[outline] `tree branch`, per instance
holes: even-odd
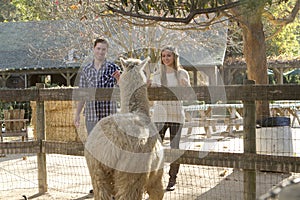
[[[280,18],[276,19],[270,12],[265,12],[264,15],[273,25],[280,26],[284,26],[294,21],[296,17],[300,7],[300,1],[296,1],[296,3],[289,15],[284,18]]]
[[[224,11],[241,5],[242,4],[240,1],[236,1],[236,2],[229,3],[224,5],[212,8],[204,9],[198,9],[191,11],[189,15],[188,16],[184,18],[168,17],[153,16],[137,13],[133,13],[125,10],[121,8],[120,9],[114,8],[107,4],[106,5],[108,9],[109,10],[115,13],[117,13],[123,15],[128,16],[145,19],[150,20],[167,22],[171,22],[182,23],[188,24],[196,15],[214,13]]]
[[[265,12],[264,15],[270,22],[272,24],[276,26],[277,26],[276,30],[273,34],[266,38],[266,40],[269,40],[273,38],[282,31],[283,27],[290,23],[292,23],[295,19],[299,11],[300,5],[300,1],[296,1],[296,3],[292,10],[289,14],[289,15],[284,18],[277,19],[269,12]]]

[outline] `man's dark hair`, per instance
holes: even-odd
[[[103,38],[97,38],[94,42],[94,47],[99,43],[107,44],[107,48],[109,45],[109,44],[107,40]]]

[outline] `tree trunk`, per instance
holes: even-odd
[[[241,25],[243,32],[243,46],[244,44],[243,50],[245,59],[247,66],[247,76],[249,80],[254,80],[256,84],[268,84],[267,66],[266,51],[265,42],[265,38],[261,16],[261,11],[263,7],[251,10],[247,10],[248,15],[246,14],[240,16],[242,24]],[[261,121],[264,118],[269,116],[269,101],[256,101],[256,117],[257,121]]]

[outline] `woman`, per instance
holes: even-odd
[[[153,111],[153,121],[156,125],[159,131],[162,141],[164,138],[168,128],[170,133],[170,138],[171,148],[179,149],[179,145],[181,134],[182,129],[185,118],[183,107],[181,101],[158,101],[154,102]],[[153,79],[151,83],[151,87],[177,87],[190,86],[190,80],[188,72],[181,67],[179,61],[179,56],[175,47],[169,46],[165,46],[161,51],[161,60],[160,69],[153,75]],[[169,181],[166,190],[171,191],[175,190],[176,179],[179,169],[179,164],[175,164],[171,163],[169,173]]]

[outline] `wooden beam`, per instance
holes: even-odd
[[[261,171],[284,172],[291,172],[300,173],[300,157],[275,156],[273,155],[264,155],[252,153],[234,153],[212,152],[206,152],[189,150],[171,149],[164,149],[165,157],[165,162],[171,162],[175,160],[177,163],[195,165],[200,165],[220,167],[236,168],[241,169]]]
[[[45,153],[50,154],[48,153],[55,154],[73,155],[78,156],[84,156],[84,145],[83,143],[75,142],[69,142],[51,141],[43,141],[43,145],[44,147]]]
[[[38,92],[40,92],[36,89],[31,88],[21,89],[2,89],[1,87],[0,92],[0,100],[3,101],[9,101],[7,102],[16,101],[20,102],[25,101],[34,101],[38,99],[39,97]]]
[[[198,165],[233,168],[262,171],[283,172],[287,173],[290,172],[300,173],[300,157],[277,156],[271,155],[266,155],[251,153],[235,153],[213,152],[191,150],[173,149],[164,149],[165,162],[171,162],[175,160],[179,163],[193,165]],[[0,144],[0,154],[12,154],[33,153],[37,152],[42,148],[45,154],[58,154],[82,156],[84,151],[84,143],[70,142],[44,141],[41,143],[35,141],[33,142],[5,142]]]
[[[27,141],[23,142],[1,142],[0,145],[0,154],[29,154],[38,153],[40,150],[40,146],[39,142],[35,141]]]
[[[252,85],[246,86],[242,85],[226,86],[201,86],[189,88],[174,87],[169,89],[165,88],[149,88],[148,90],[149,100],[153,101],[156,100],[195,100],[204,101],[208,103],[212,100],[211,91],[214,91],[214,95],[219,95],[220,95],[220,99],[224,99],[228,101],[235,100],[266,100],[270,101],[275,100],[299,100],[300,92],[300,85],[295,85],[285,84],[283,85]],[[113,88],[84,89],[74,88],[52,88],[36,89],[28,88],[26,89],[0,89],[0,100],[5,101],[33,101],[37,100],[50,101],[77,100],[75,101],[86,100],[119,100],[119,88]],[[214,96],[214,100],[219,97]]]
[[[256,152],[256,112],[255,101],[244,100],[243,103],[244,114],[243,121],[244,122],[243,126],[244,128],[243,135],[244,153],[250,153],[255,154]],[[243,169],[244,184],[244,199],[246,200],[250,200],[255,199],[256,193],[256,170],[248,169]],[[245,80],[243,85],[254,85],[256,81],[250,80]]]
[[[43,145],[41,145],[41,151],[37,153],[38,174],[38,179],[39,193],[43,194],[48,191],[47,176],[47,170],[46,165],[47,167],[46,160],[46,155],[43,151]],[[45,116],[44,101],[43,101],[39,99],[36,103],[36,125],[37,141],[41,143],[46,139],[45,128]],[[37,83],[37,88],[43,88],[46,86],[43,84],[39,83],[38,85]]]
[[[77,74],[78,73],[71,73],[70,75],[70,72],[65,72],[67,73],[59,73],[66,79],[67,83],[67,86],[71,86],[71,80],[73,76]]]

